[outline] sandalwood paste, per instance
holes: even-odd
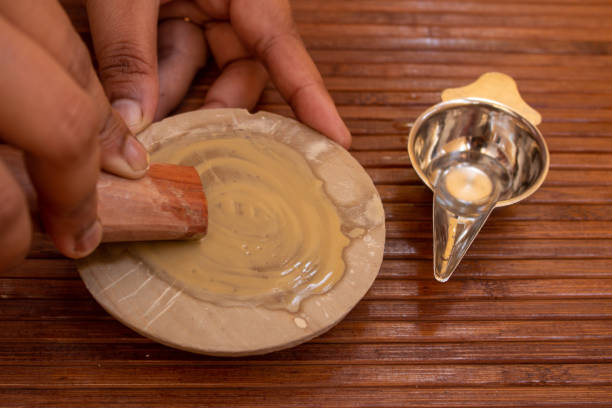
[[[314,175],[305,158],[297,151],[285,144],[264,136],[253,135],[249,137],[228,137],[170,144],[161,148],[152,155],[152,161],[194,166],[200,175],[208,201],[209,223],[207,235],[199,241],[146,243],[130,245],[129,250],[166,279],[198,298],[218,304],[245,304],[297,311],[302,300],[311,295],[326,293],[342,278],[345,267],[343,251],[350,241],[341,230],[341,222],[336,208],[325,192],[322,181]]]

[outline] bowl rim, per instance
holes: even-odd
[[[531,135],[540,147],[543,154],[543,170],[533,184],[519,195],[505,200],[501,200],[496,203],[495,207],[501,207],[517,203],[531,195],[541,186],[548,174],[550,162],[550,154],[545,140],[538,128],[523,116],[508,106],[499,102],[483,98],[470,97],[445,101],[432,106],[419,115],[412,126],[409,134],[407,147],[409,158],[413,168],[421,180],[433,191],[433,187],[424,173],[422,168],[416,164],[416,156],[414,150],[414,142],[419,129],[428,120],[435,114],[454,108],[471,105],[488,106],[509,115],[524,124],[530,131]]]

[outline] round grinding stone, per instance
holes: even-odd
[[[338,211],[344,232],[351,241],[343,251],[345,269],[341,279],[325,293],[312,295],[302,300],[296,312],[246,303],[221,304],[204,300],[163,274],[156,272],[129,250],[129,244],[102,245],[94,254],[78,263],[78,269],[88,289],[99,303],[112,315],[124,324],[143,335],[166,345],[194,352],[215,355],[235,356],[265,353],[297,345],[323,333],[339,322],[367,292],[379,271],[383,256],[385,236],[384,213],[380,198],[370,178],[359,164],[346,150],[315,131],[291,119],[265,112],[254,114],[238,109],[220,109],[195,111],[171,117],[153,125],[137,136],[151,153],[174,143],[186,143],[222,137],[249,137],[255,135],[269,137],[292,148],[304,157],[316,177],[323,181],[324,191]]]

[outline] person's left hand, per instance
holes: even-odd
[[[222,72],[207,92],[203,107],[237,107],[253,109],[267,81],[268,73],[279,91],[291,106],[298,119],[346,147],[350,145],[351,137],[323,83],[321,76],[302,43],[292,18],[288,0],[87,0],[87,10],[101,79],[109,98],[133,132],[138,132],[155,120],[161,119],[175,107],[185,95],[198,69],[204,66],[209,50]]]

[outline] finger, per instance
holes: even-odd
[[[228,65],[212,85],[207,94],[204,101],[203,108],[241,108],[249,110],[253,109],[257,103],[267,80],[267,73],[262,64],[255,60],[249,59],[244,59]]]
[[[346,147],[350,145],[351,137],[323,83],[321,76],[305,48],[294,25],[289,4],[286,0],[262,0],[257,2],[250,0],[232,0],[230,3],[229,16],[233,26],[241,40],[264,62],[272,80],[282,95],[288,102],[299,119]],[[210,1],[199,0],[199,2],[214,3]]]
[[[0,160],[0,200],[0,249],[0,272],[17,265],[26,255],[30,246],[32,232],[32,228],[27,205],[25,197],[19,186],[10,174],[4,163]]]
[[[33,185],[37,190],[43,224],[60,251],[71,258],[85,256],[97,246],[101,237],[101,227],[96,216],[96,183],[99,171],[99,146],[97,138],[103,119],[94,101],[64,70],[60,65],[41,48],[3,19],[0,19],[0,47],[9,63],[0,64],[0,122],[3,140],[26,152],[26,161]]]
[[[136,133],[151,123],[154,117],[158,101],[157,48],[156,38],[159,1],[149,0],[88,0],[87,9],[94,46],[99,66],[99,72],[105,91],[113,106],[121,115],[131,130]]]
[[[102,166],[105,170],[124,177],[135,178],[143,176],[148,166],[148,158],[145,150],[131,134],[121,118],[114,114],[110,106],[93,68],[89,53],[82,41],[72,26],[66,14],[56,2],[40,2],[36,0],[21,0],[17,2],[0,2],[0,12],[20,31],[25,34],[42,48],[71,76],[73,80],[93,98],[97,107],[105,116],[104,125],[99,134],[99,138],[102,148]]]
[[[264,88],[268,78],[266,70],[260,62],[254,59],[251,54],[242,43],[229,23],[217,23],[209,26],[206,30],[206,37],[211,51],[222,73],[212,85],[207,94],[204,103],[204,108],[216,108],[229,107],[250,109],[254,108]]]
[[[192,81],[198,70],[206,64],[206,43],[202,29],[195,24],[179,19],[169,19],[160,23],[158,27],[159,101],[154,121],[160,120],[178,105],[187,92]]]

